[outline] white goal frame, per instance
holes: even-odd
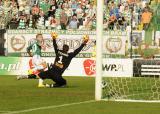
[[[95,100],[97,100],[98,101],[102,99],[102,90],[101,86],[102,78],[102,48],[103,50],[102,46],[103,28],[103,12],[104,0],[97,0],[97,19],[96,26],[97,24],[96,31],[96,71],[95,86]]]

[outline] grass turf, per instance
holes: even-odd
[[[70,103],[74,103],[83,101],[94,100],[94,78],[78,77],[65,77],[68,81],[68,87],[64,88],[38,88],[37,85],[37,80],[23,80],[17,81],[15,77],[13,76],[0,76],[0,112],[5,111],[16,111],[25,110],[33,108],[43,107],[50,106],[56,106]],[[139,114],[159,114],[160,110],[159,105],[158,103],[132,103],[116,102],[100,101],[98,102],[94,102],[90,103],[67,106],[48,109],[38,110],[22,113],[23,114],[77,114],[86,114],[84,113],[91,114]],[[48,83],[52,83],[49,80]]]

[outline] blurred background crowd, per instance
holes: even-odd
[[[59,29],[64,30],[68,29],[75,30],[95,30],[96,28],[96,0],[0,0],[0,27],[2,28],[13,29]],[[134,30],[147,30],[153,17],[154,9],[150,8],[151,0],[104,0],[104,30],[123,30],[123,31],[127,30],[127,31],[131,30],[131,26]]]

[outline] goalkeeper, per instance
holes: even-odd
[[[57,46],[56,40],[57,36],[57,35],[54,31],[51,35],[53,40],[53,46],[55,51],[56,57],[54,62],[52,66],[46,71],[40,72],[40,74],[38,74],[40,78],[45,79],[52,79],[55,83],[56,84],[51,84],[50,87],[62,87],[66,86],[67,82],[66,81],[62,76],[63,73],[69,65],[72,59],[81,51],[88,41],[89,40],[89,36],[88,35],[84,35],[83,40],[83,42],[80,47],[75,50],[74,52],[68,53],[69,49],[69,46],[65,44],[64,43],[63,48],[61,51]]]

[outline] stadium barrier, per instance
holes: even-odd
[[[160,65],[141,65],[142,69],[141,70],[141,75],[144,76],[142,75],[146,76],[145,75],[151,76],[160,75]]]
[[[52,44],[52,39],[50,38],[50,34],[53,30],[7,30],[6,35],[5,33],[6,44],[7,42],[8,57],[0,57],[0,74],[5,75],[26,75],[27,73],[28,68],[27,66],[29,59],[26,49],[34,40],[37,33],[42,33],[44,37],[45,41],[45,43],[47,47],[45,51],[42,51],[42,55],[48,63],[52,62],[53,64],[55,54],[54,51]],[[132,42],[133,43],[129,43],[126,47],[126,40],[130,41],[130,35],[128,32],[116,31],[109,31],[104,33],[103,51],[105,54],[107,59],[103,61],[103,63],[104,75],[111,76],[131,77],[134,76],[142,76],[141,69],[145,70],[143,65],[145,65],[144,63],[142,66],[138,63],[134,64],[136,60],[128,59],[108,59],[108,55],[106,54],[113,55],[125,55],[125,48],[128,46],[129,48],[131,44],[132,44],[133,48],[138,46],[138,43],[144,40],[144,31],[134,31],[133,36]],[[89,34],[89,35],[91,39],[88,44],[76,57],[72,62],[70,67],[68,68],[64,74],[66,76],[94,76],[95,74],[95,61],[92,57],[95,50],[95,43],[96,35],[95,31],[60,31],[56,31],[59,35],[59,39],[57,39],[58,46],[61,48],[64,43],[68,44],[70,48],[69,52],[70,51],[72,51],[79,47],[82,42],[82,39],[81,39],[84,34]],[[160,32],[158,31],[157,31],[155,36],[155,40],[159,45],[159,36]],[[137,69],[133,66],[136,66],[140,65]],[[21,64],[22,65],[21,69],[19,69]],[[149,65],[155,65],[153,64],[146,64]]]
[[[0,57],[0,74],[3,75],[26,75],[28,74],[29,66],[29,60],[32,58],[28,57]],[[67,70],[65,71],[64,75],[67,76],[86,76],[85,71],[84,73],[83,61],[87,59],[85,58],[76,58],[74,59],[73,59],[71,64]],[[54,63],[54,59],[56,58],[52,57],[50,58],[43,58],[47,63],[49,65]]]
[[[117,59],[105,58],[107,59],[103,59],[103,66],[102,66],[104,78],[105,76],[112,77],[133,77],[133,60],[131,59]]]
[[[135,59],[133,63],[133,76],[136,77],[153,77],[158,76],[159,78],[160,72],[160,60],[149,60]]]
[[[29,68],[29,63],[30,57],[0,57],[0,74],[3,75],[27,75]],[[133,66],[132,60],[130,59],[104,59],[103,68],[104,72],[104,76],[113,76],[118,77],[116,76],[128,77],[132,77],[132,70],[133,68],[128,66]],[[74,58],[71,63],[70,65],[64,73],[64,76],[91,76],[91,77],[95,76],[95,62],[94,58]],[[49,65],[52,63],[54,63],[54,57],[46,57],[44,58],[43,58],[47,63]]]
[[[42,51],[42,56],[47,57],[51,57],[55,56],[54,51],[52,44],[52,40],[50,37],[51,30],[8,30],[6,34],[8,54],[8,56],[21,57],[27,57],[28,55],[26,52],[26,48],[33,42],[37,33],[42,33],[47,47],[45,51]],[[54,31],[57,32],[59,35],[59,39],[57,39],[58,46],[61,48],[64,43],[68,44],[70,47],[71,48],[70,51],[72,51],[78,47],[81,44],[82,40],[83,39],[81,39],[84,34],[88,34],[89,35],[91,40],[90,40],[88,44],[81,52],[77,57],[83,57],[87,58],[92,56],[88,54],[90,54],[93,52],[94,44],[95,46],[96,32],[94,31]],[[123,31],[108,31],[104,32],[104,40],[106,41],[103,41],[103,51],[110,55],[116,54],[121,55],[125,55],[125,49],[126,41],[130,42],[130,36],[129,32]],[[137,46],[137,41],[140,42],[143,40],[144,40],[144,31],[134,31],[133,34],[133,38],[132,42],[133,46]],[[129,44],[128,42],[127,47],[130,47],[130,43]]]

